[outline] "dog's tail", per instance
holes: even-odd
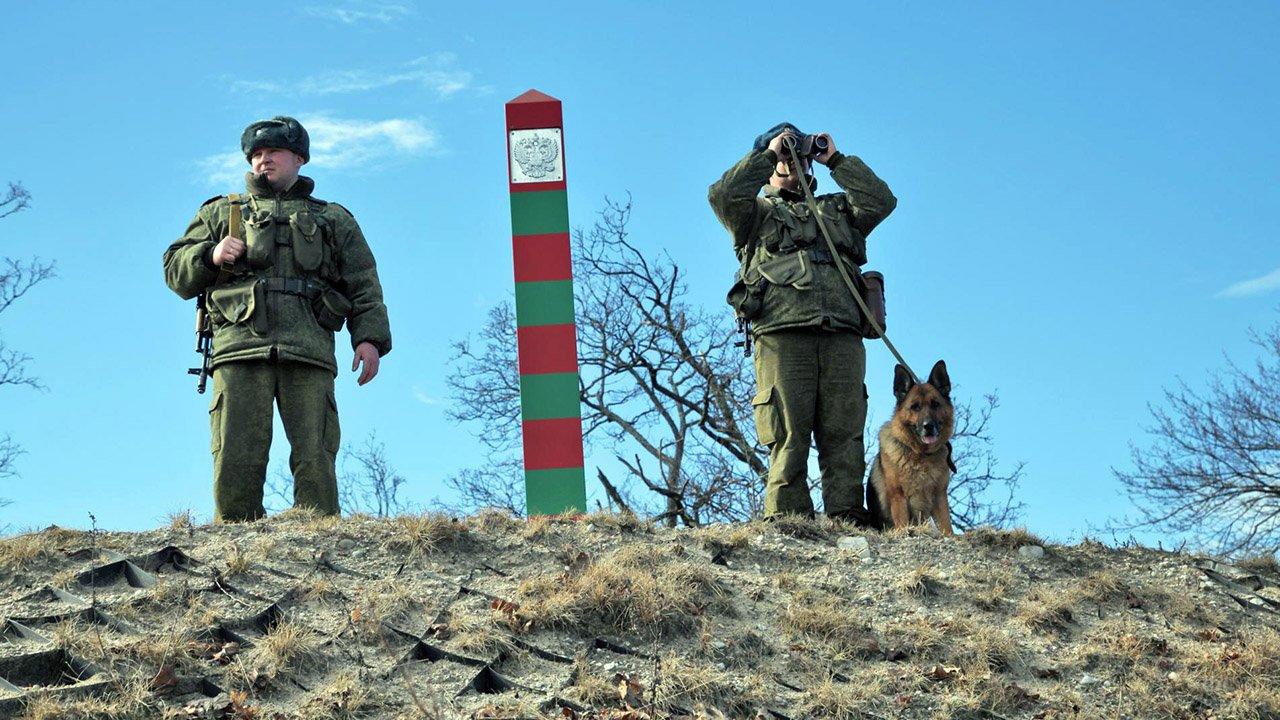
[[[881,531],[885,530],[884,514],[879,499],[879,494],[875,486],[875,479],[880,470],[879,466],[880,462],[878,453],[872,462],[871,470],[868,474],[865,486],[867,517],[867,523],[869,528]]]

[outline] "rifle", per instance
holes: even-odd
[[[213,331],[211,322],[206,309],[206,293],[202,293],[197,297],[196,314],[196,331],[197,341],[195,350],[202,358],[201,367],[189,368],[187,373],[198,376],[197,391],[200,395],[205,392],[208,378],[211,372],[211,362]]]
[[[197,376],[197,393],[202,394],[206,391],[207,381],[212,371],[211,367],[213,332],[212,322],[207,310],[209,290],[225,281],[230,274],[231,266],[225,262],[220,265],[217,279],[203,292],[197,296],[195,329],[197,338],[195,351],[201,356],[201,366],[187,369],[188,374]],[[228,235],[237,238],[241,236],[242,219],[241,196],[237,194],[229,195]]]

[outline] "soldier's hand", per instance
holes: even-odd
[[[773,150],[781,161],[786,161],[790,159],[790,153],[786,151],[783,143],[786,136],[796,137],[794,133],[788,129],[780,133],[771,140],[767,148]]]
[[[214,265],[219,266],[226,264],[233,264],[238,259],[243,256],[246,246],[245,242],[242,239],[231,236],[226,236],[215,247],[212,254],[212,260]]]
[[[358,380],[358,385],[363,385],[374,379],[378,372],[380,361],[379,353],[375,346],[368,342],[361,342],[355,349],[355,353],[353,358],[352,371],[356,371],[363,362],[363,368]]]
[[[825,139],[829,148],[826,151],[815,156],[814,160],[821,164],[826,165],[830,160],[836,151],[836,146],[830,134],[826,133],[820,133],[817,137]]]

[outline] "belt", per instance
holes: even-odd
[[[308,279],[300,278],[271,277],[261,281],[265,287],[266,291],[301,296],[314,301],[322,293],[322,286]]]

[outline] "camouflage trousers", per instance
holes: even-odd
[[[339,514],[335,461],[341,438],[334,392],[334,376],[330,370],[301,362],[240,361],[221,364],[213,368],[214,394],[210,407],[211,443],[215,508],[214,521],[245,521],[264,517],[263,494],[273,430],[273,403],[277,406],[291,447],[290,468],[294,482],[294,505],[314,508],[325,514]]]
[[[851,332],[834,333],[815,330],[788,330],[762,335],[755,340],[755,367],[758,392],[752,402],[759,441],[769,447],[770,457],[765,490],[765,517],[788,513],[813,514],[814,508],[807,481],[810,438],[817,446],[824,511],[830,517],[863,518],[863,481],[865,469],[864,425],[868,406],[865,385],[865,351],[861,337]]]

